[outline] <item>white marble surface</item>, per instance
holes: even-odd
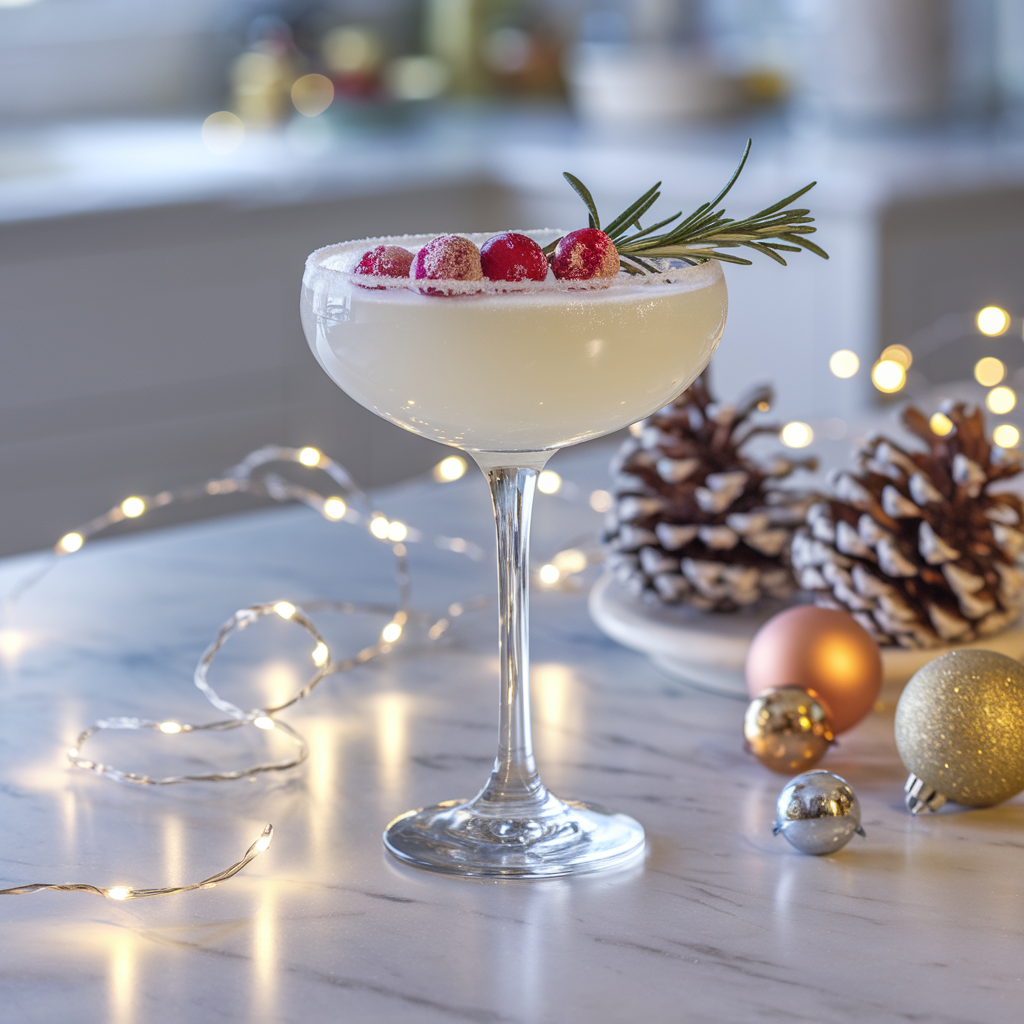
[[[413,643],[380,662],[332,680],[286,716],[312,743],[309,763],[289,776],[143,791],[71,771],[61,757],[79,728],[99,715],[132,714],[200,721],[216,717],[189,683],[193,663],[220,623],[239,606],[272,598],[389,600],[388,553],[360,531],[327,523],[304,509],[282,509],[91,545],[65,562],[7,615],[0,735],[1,882],[70,881],[155,886],[197,879],[232,862],[269,820],[278,831],[270,851],[219,889],[121,905],[83,894],[39,893],[0,901],[0,1016],[18,1024],[67,1020],[82,1024],[393,1022],[852,1021],[1018,1021],[1022,996],[1024,802],[1018,799],[995,809],[914,819],[904,810],[889,707],[850,733],[823,764],[851,781],[862,801],[867,836],[831,859],[803,857],[770,834],[773,802],[783,783],[740,749],[741,703],[692,691],[601,635],[587,618],[583,593],[537,592],[534,600],[535,724],[539,761],[548,784],[560,794],[603,802],[640,818],[650,838],[646,861],[620,873],[531,883],[460,880],[401,868],[384,855],[379,834],[390,817],[415,805],[472,793],[488,771],[495,745],[493,610],[470,613],[434,648]],[[453,485],[416,484],[379,497],[390,516],[490,545],[485,486],[475,474]],[[416,602],[433,609],[491,588],[492,565],[412,546]],[[292,633],[254,639],[251,670],[218,676],[227,697],[270,696],[289,682]],[[585,505],[540,497],[534,555],[541,559],[600,523]],[[155,766],[158,750],[109,733],[95,749],[117,764]],[[600,482],[605,451],[560,455],[555,467],[590,486]],[[338,627],[322,617],[329,636],[362,647],[381,622]],[[0,565],[3,584],[28,565],[22,558]],[[195,763],[215,764],[220,747],[208,745]]]

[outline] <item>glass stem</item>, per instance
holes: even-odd
[[[473,802],[477,811],[506,817],[520,817],[539,812],[550,800],[536,769],[532,746],[529,692],[529,535],[537,469],[518,467],[486,468],[496,520],[499,605],[500,708],[499,717],[499,749],[489,781]]]

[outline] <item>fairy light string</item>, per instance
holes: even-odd
[[[398,596],[394,606],[346,601],[312,600],[303,608],[285,600],[262,603],[238,610],[223,624],[198,661],[192,680],[209,703],[228,718],[202,723],[120,716],[100,719],[81,732],[65,756],[74,767],[128,784],[160,786],[192,782],[223,782],[292,769],[307,760],[309,749],[304,737],[276,715],[309,695],[325,677],[349,671],[391,651],[412,621],[423,624],[428,641],[437,641],[460,615],[491,603],[484,596],[451,604],[439,618],[411,607],[406,543],[432,542],[438,548],[479,561],[483,549],[464,538],[427,534],[377,511],[343,466],[311,447],[297,448],[272,445],[258,449],[220,476],[200,485],[165,491],[152,496],[132,496],[60,538],[48,562],[19,581],[3,601],[8,609],[54,568],[58,561],[81,550],[86,543],[128,519],[136,519],[151,510],[211,497],[242,493],[268,497],[277,502],[301,502],[331,521],[364,527],[375,539],[391,545]],[[197,732],[221,732],[249,726],[284,737],[294,747],[291,756],[244,767],[194,774],[159,776],[124,769],[87,757],[83,749],[95,734],[108,730],[150,731],[166,736],[181,736]],[[313,643],[310,656],[314,668],[305,684],[284,702],[246,710],[220,696],[208,680],[212,665],[229,638],[269,616],[276,616],[304,630]],[[215,875],[188,885],[148,889],[122,885],[103,887],[87,883],[34,883],[0,889],[0,895],[23,895],[42,891],[87,892],[116,901],[169,896],[196,889],[209,889],[231,878],[269,847],[274,829],[269,823],[239,861]],[[389,616],[377,641],[350,656],[336,659],[308,613],[321,611]],[[280,461],[323,471],[337,486],[339,493],[324,494],[281,477],[268,468]],[[463,476],[465,461],[451,456],[440,464],[434,478],[447,483]],[[560,481],[555,479],[548,493],[557,492]]]
[[[270,846],[274,830],[272,824],[267,824],[261,834],[249,847],[242,858],[227,868],[198,882],[181,886],[145,889],[120,885],[108,887],[100,887],[87,883],[33,883],[0,890],[0,895],[24,895],[46,890],[65,892],[87,892],[116,901],[153,898],[175,895],[192,890],[213,888],[237,874]]]

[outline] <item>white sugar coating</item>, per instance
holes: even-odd
[[[346,393],[373,412],[421,435],[471,451],[504,452],[548,450],[608,433],[658,410],[688,385],[710,360],[724,329],[728,301],[723,272],[717,260],[695,267],[670,267],[666,273],[591,281],[481,282],[368,278],[350,272],[367,249],[379,244],[397,244],[414,251],[436,236],[420,235],[355,241],[321,249],[307,260],[301,307],[304,331],[319,364]],[[560,237],[562,231],[524,231],[542,245]],[[459,293],[453,296],[423,295],[418,287],[428,285]],[[490,235],[467,236],[484,242]]]
[[[621,271],[615,278],[560,281],[550,271],[545,281],[466,281],[454,279],[430,279],[430,287],[447,292],[445,296],[423,296],[419,291],[420,285],[407,278],[374,277],[374,287],[391,292],[411,291],[410,297],[439,302],[451,296],[551,292],[559,294],[575,291],[606,291],[613,289],[673,285],[687,290],[704,287],[720,275],[717,260],[696,266],[680,265],[677,261],[646,260],[659,267],[662,273],[633,275]],[[358,280],[353,271],[366,251],[379,245],[396,245],[408,249],[415,256],[422,247],[440,235],[381,236],[334,244],[314,251],[306,260],[306,277],[319,271]],[[569,233],[559,229],[516,229],[516,233],[524,234],[544,246]],[[463,234],[478,246],[500,232]]]

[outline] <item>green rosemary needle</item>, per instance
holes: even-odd
[[[783,254],[806,250],[828,260],[828,254],[806,236],[816,232],[809,209],[789,206],[815,186],[813,182],[750,217],[740,220],[726,217],[724,208],[717,208],[739,178],[749,155],[752,140],[748,139],[741,160],[729,181],[712,201],[702,204],[683,220],[681,211],[644,228],[640,220],[660,197],[661,181],[654,185],[603,228],[617,248],[622,269],[630,273],[657,273],[661,269],[650,260],[671,259],[694,265],[711,259],[751,266],[751,260],[721,250],[743,247],[750,248],[786,266]],[[575,175],[565,172],[564,177],[585,204],[589,213],[589,226],[601,230],[601,223],[595,202],[588,188]],[[553,253],[557,239],[544,250]]]

